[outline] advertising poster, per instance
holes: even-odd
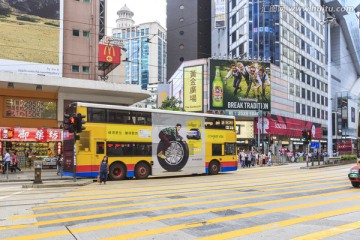
[[[271,84],[270,63],[230,60],[222,60],[210,59],[210,110],[226,110],[249,111],[261,110],[266,111],[270,111],[271,95]]]
[[[190,112],[202,112],[203,108],[203,66],[194,66],[190,67],[184,67],[184,88],[183,86],[184,92],[184,100],[183,104],[185,111]]]
[[[60,61],[62,56],[60,56],[62,41],[62,8],[63,0],[40,0],[36,1],[32,0],[24,0],[20,1],[8,0],[0,1],[0,27],[1,31],[0,46],[0,71],[14,72],[30,74],[39,74],[49,76],[57,76],[61,78],[62,72]]]
[[[226,11],[225,0],[215,0],[215,28],[225,28],[225,24],[226,16],[225,17]]]
[[[152,117],[153,121],[152,135],[153,139],[152,153],[153,159],[153,175],[164,176],[169,175],[180,175],[196,173],[204,173],[205,169],[205,152],[204,131],[203,133],[204,124],[203,119],[198,117],[181,115],[175,114],[173,115],[157,113],[153,113]]]

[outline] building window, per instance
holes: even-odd
[[[316,111],[315,107],[312,107],[312,117],[316,117]]]
[[[300,103],[296,102],[296,113],[300,114]]]
[[[301,93],[302,92],[301,96],[304,100],[306,97],[306,92],[305,88],[302,88],[302,89]]]
[[[301,114],[306,115],[306,108],[305,104],[301,104]]]
[[[83,66],[82,68],[82,72],[87,73],[89,73],[89,66]]]
[[[307,100],[311,100],[311,94],[310,90],[307,90]]]
[[[79,72],[79,66],[77,65],[72,65],[72,72]]]
[[[73,29],[73,36],[78,36],[76,37],[80,36],[80,30],[76,29]]]
[[[85,38],[89,38],[90,36],[90,31],[83,31],[83,37]]]
[[[311,116],[311,107],[309,106],[307,106],[307,115],[310,116]]]

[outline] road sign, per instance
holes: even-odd
[[[319,142],[311,142],[310,144],[310,148],[312,148],[319,149],[320,147],[318,146],[320,146]]]

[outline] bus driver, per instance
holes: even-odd
[[[180,123],[177,123],[175,127],[170,127],[162,129],[159,134],[159,137],[163,142],[160,147],[160,151],[157,156],[163,159],[166,159],[165,153],[166,151],[171,145],[170,141],[181,141],[185,142],[186,140],[179,135],[179,132],[182,126]]]

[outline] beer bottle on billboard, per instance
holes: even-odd
[[[212,106],[215,107],[223,107],[223,82],[220,75],[220,67],[218,66],[216,66],[215,75],[215,77],[212,84]]]

